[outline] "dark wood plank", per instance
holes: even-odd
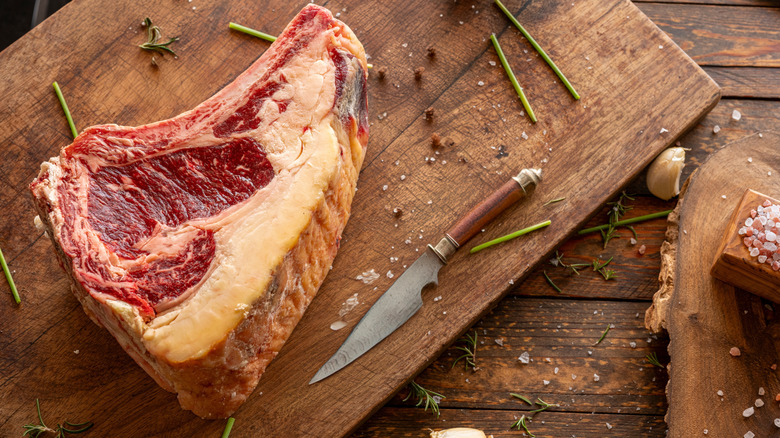
[[[530,409],[527,405],[510,396],[512,392],[562,405],[554,411],[570,413],[567,418],[598,422],[606,414],[627,420],[640,416],[660,419],[666,409],[664,389],[666,382],[666,371],[649,365],[643,357],[654,351],[663,363],[668,359],[665,352],[666,338],[648,334],[643,323],[647,304],[642,302],[555,299],[511,297],[505,300],[473,328],[478,334],[477,371],[468,370],[460,363],[452,368],[453,360],[461,354],[452,347],[414,380],[421,385],[446,396],[441,403],[442,417],[438,419],[418,408],[416,412],[403,408],[412,406],[411,401],[402,402],[408,391],[404,389],[362,427],[354,436],[406,436],[427,428],[454,427],[460,425],[475,425],[493,433],[505,432],[514,420],[507,421],[506,411],[514,412],[518,416]],[[406,412],[403,424],[392,423],[393,431],[383,430],[396,412]],[[616,325],[599,345],[594,346],[608,324]],[[524,352],[528,352],[532,361],[527,364],[520,363],[517,358]],[[475,412],[485,413],[483,421],[473,423],[469,420]],[[558,437],[560,432],[537,430]],[[594,374],[598,374],[599,380],[594,382]],[[580,436],[580,432],[572,430],[572,434]],[[634,428],[634,433],[644,429]],[[603,434],[611,434],[605,428]]]
[[[410,2],[403,9],[387,3],[353,2],[333,5],[362,38],[376,65],[390,68],[384,82],[371,78],[372,141],[349,225],[334,269],[307,314],[237,419],[250,427],[233,433],[237,436],[317,434],[336,437],[351,430],[443,351],[450,342],[496,303],[542,257],[557,246],[660,151],[718,101],[718,88],[630,2],[585,0],[571,7],[569,2],[509,3],[585,97],[575,103],[538,57],[524,53],[531,48],[493,7],[478,11],[469,4]],[[223,424],[198,420],[178,408],[174,396],[161,390],[115,345],[112,339],[80,314],[52,257],[50,245],[33,229],[31,208],[24,206],[26,187],[42,162],[70,140],[50,86],[51,80],[61,81],[79,126],[110,121],[135,125],[170,116],[195,104],[233,79],[267,44],[227,31],[226,22],[250,16],[244,23],[276,34],[303,3],[207,3],[193,10],[188,2],[169,7],[149,1],[107,5],[98,0],[76,1],[0,55],[0,70],[9,80],[0,84],[5,99],[0,105],[0,144],[19,160],[0,163],[6,191],[0,192],[0,205],[21,206],[6,218],[2,239],[26,297],[22,308],[0,306],[0,328],[7,337],[12,358],[3,363],[4,393],[9,394],[0,408],[4,432],[28,421],[34,397],[43,398],[53,418],[89,418],[97,423],[95,434],[156,436],[218,434]],[[359,291],[361,304],[347,321],[352,325],[392,280],[385,275],[368,290],[354,276],[369,269],[396,274],[459,215],[521,168],[542,165],[546,180],[531,200],[511,210],[486,229],[484,236],[494,236],[534,221],[546,199],[568,195],[567,210],[555,210],[551,229],[505,245],[508,252],[486,252],[466,261],[463,252],[441,273],[439,290],[449,298],[433,307],[431,291],[425,294],[427,306],[398,333],[343,372],[311,388],[306,382],[348,333],[328,331],[343,300]],[[158,71],[149,66],[149,57],[134,45],[143,38],[138,25],[147,13],[169,34],[182,34],[179,60],[166,58]],[[497,31],[504,47],[541,118],[533,127],[520,113],[521,108],[487,43],[488,31]],[[429,137],[435,130],[456,143],[437,155],[429,147]],[[421,118],[422,110],[431,104],[437,109],[432,124]],[[427,67],[420,84],[414,83],[412,71],[419,66]],[[390,214],[391,206],[402,206],[407,213],[399,221]],[[506,145],[510,156],[497,159],[494,147]],[[423,56],[429,44],[439,51],[434,61]],[[576,22],[580,33],[560,32]],[[437,156],[437,165],[425,164],[425,156]],[[342,396],[345,385],[355,388],[347,399]]]
[[[780,81],[776,78],[780,77],[780,69],[774,68],[732,67],[709,66],[704,68],[708,75],[720,85],[724,98],[743,98],[780,99]]]
[[[778,432],[772,421],[780,415],[780,408],[773,398],[780,392],[780,377],[770,366],[778,362],[777,323],[770,305],[767,309],[760,298],[719,281],[708,275],[716,256],[723,232],[746,187],[768,194],[780,194],[780,179],[767,174],[780,168],[780,133],[765,133],[762,137],[751,135],[716,152],[697,172],[680,202],[679,217],[670,226],[670,241],[676,250],[667,265],[670,286],[655,297],[653,311],[648,313],[648,324],[653,327],[664,327],[669,331],[671,361],[668,393],[670,408],[667,418],[670,436],[689,436],[691,431],[714,430],[721,436],[741,436],[750,430],[757,436],[771,436]],[[743,411],[754,406],[756,399],[765,400],[765,406],[755,408],[755,415],[743,418]],[[729,353],[734,346],[740,349],[740,355],[736,357]],[[759,388],[764,388],[766,394],[761,397]],[[751,164],[747,160],[747,156],[754,157]]]
[[[635,3],[645,3],[668,4],[680,4],[703,5],[741,6],[770,7],[777,7],[777,3],[772,0],[660,0],[631,0]]]
[[[701,66],[729,66],[780,67],[780,23],[777,19],[778,9],[772,8],[645,3],[638,3],[639,8],[664,31],[690,56]]]
[[[372,421],[354,435],[355,438],[383,437],[409,437],[419,438],[429,436],[430,430],[439,430],[454,427],[470,427],[482,430],[495,438],[524,436],[520,431],[508,428],[523,414],[516,410],[481,410],[443,409],[440,420],[430,420],[422,425],[418,421],[422,415],[420,409],[387,407],[379,411]],[[633,437],[666,437],[666,427],[661,416],[615,414],[599,414],[563,413],[548,411],[539,414],[534,421],[528,423],[529,430],[537,437],[581,437],[602,438],[606,436]]]

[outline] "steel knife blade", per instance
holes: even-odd
[[[438,272],[447,263],[447,259],[461,246],[478,232],[489,222],[504,210],[527,195],[529,190],[536,186],[541,180],[541,171],[537,169],[523,169],[517,176],[513,177],[470,211],[450,228],[436,246],[429,245],[426,250],[394,283],[372,306],[359,322],[336,352],[318,371],[309,383],[312,384],[322,380],[342,369],[379,343],[411,318],[422,306],[422,289],[429,284],[438,284]]]

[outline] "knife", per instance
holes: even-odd
[[[430,284],[438,284],[438,271],[447,263],[447,259],[488,223],[504,210],[527,195],[541,180],[541,169],[523,169],[518,175],[513,177],[454,224],[436,246],[428,245],[426,250],[370,308],[337,351],[319,370],[308,384],[313,384],[330,376],[346,366],[379,343],[403,324],[422,307],[421,289]]]

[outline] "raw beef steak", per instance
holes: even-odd
[[[254,389],[262,373],[289,336],[328,273],[345,226],[368,139],[366,96],[366,61],[364,49],[351,30],[322,7],[308,5],[295,17],[276,42],[245,72],[232,83],[193,110],[167,120],[139,127],[105,125],[88,128],[54,158],[42,164],[41,172],[31,186],[41,220],[53,242],[63,267],[72,280],[72,289],[90,317],[111,332],[120,344],[163,388],[177,393],[181,406],[207,419],[232,415]]]

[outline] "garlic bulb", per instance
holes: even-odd
[[[475,429],[471,428],[452,428],[439,431],[431,431],[430,437],[433,438],[486,438],[486,435],[480,430]]]
[[[649,191],[654,195],[663,200],[668,200],[680,193],[680,179],[682,171],[685,165],[685,150],[681,147],[673,147],[665,150],[655,159],[648,169],[646,181]]]

